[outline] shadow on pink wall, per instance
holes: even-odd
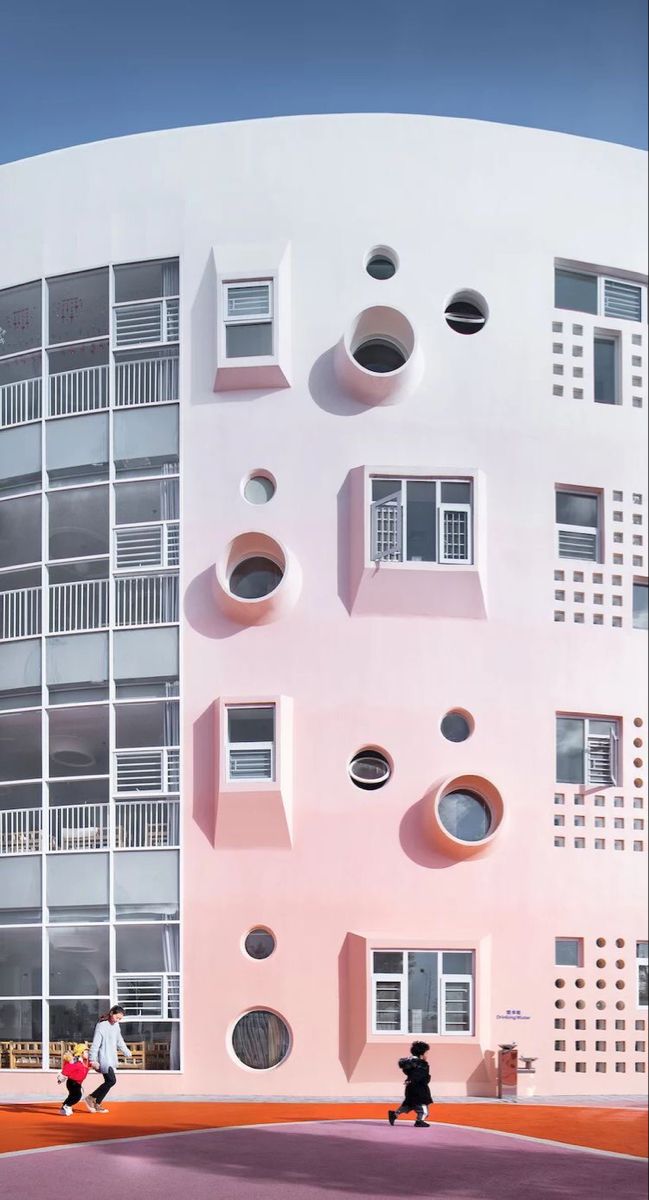
[[[217,768],[214,741],[215,703],[211,703],[196,720],[193,727],[193,799],[192,814],[194,822],[204,835],[213,848],[215,844],[216,809],[216,772]]]

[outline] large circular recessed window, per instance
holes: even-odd
[[[375,374],[385,374],[393,372],[402,367],[407,360],[406,354],[402,348],[397,342],[387,338],[375,337],[362,342],[358,346],[354,351],[353,356],[356,362],[367,370]]]
[[[274,936],[269,930],[260,927],[250,930],[245,939],[244,946],[246,952],[248,956],[256,960],[262,960],[271,956],[275,948],[276,944]]]
[[[229,577],[229,588],[234,595],[243,599],[260,599],[272,593],[281,581],[283,576],[283,572],[279,565],[271,559],[260,556],[254,556],[245,559],[236,566]]]
[[[362,789],[373,790],[381,787],[389,780],[391,773],[391,767],[386,757],[381,752],[371,749],[365,749],[355,755],[349,765],[349,774],[355,785]]]
[[[371,251],[366,260],[365,266],[368,274],[373,278],[379,280],[384,280],[392,277],[396,272],[398,263],[396,254],[387,247],[377,247]]]
[[[487,319],[487,309],[486,302],[477,293],[469,292],[459,292],[452,299],[445,309],[445,318],[450,328],[456,332],[465,335],[475,334],[483,329]]]
[[[264,504],[271,500],[275,493],[276,489],[276,485],[274,480],[270,475],[260,472],[256,472],[248,477],[244,484],[243,490],[243,494],[245,498],[249,503],[257,505]]]
[[[248,1012],[237,1021],[232,1034],[232,1049],[237,1059],[246,1067],[256,1070],[267,1070],[280,1064],[287,1056],[290,1045],[289,1031],[284,1021],[276,1014],[270,1011],[261,1009]]]
[[[478,794],[470,791],[459,790],[446,793],[439,802],[439,816],[444,829],[458,840],[472,843],[482,841],[488,836],[492,822],[489,806]]]
[[[468,718],[460,711],[454,710],[447,713],[442,720],[440,728],[443,735],[447,740],[458,743],[467,740],[472,732],[472,724]]]

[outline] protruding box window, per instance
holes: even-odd
[[[374,477],[372,481],[371,524],[371,555],[373,561],[409,562],[472,563],[472,486],[469,480],[389,479]]]
[[[463,951],[421,950],[414,951],[376,950],[372,952],[372,1033],[412,1034],[473,1035],[474,954],[472,950]]]
[[[254,706],[252,707],[231,707],[227,709],[228,726],[227,739],[228,781],[275,780],[275,706]]]

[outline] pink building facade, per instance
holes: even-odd
[[[249,122],[122,138],[1,168],[0,425],[0,751],[0,1069],[5,1094],[49,1096],[65,1041],[88,1035],[106,1002],[122,1002],[137,1062],[120,1076],[121,1095],[389,1098],[400,1090],[396,1061],[415,1036],[430,1042],[434,1094],[495,1096],[497,1047],[515,1041],[534,1069],[519,1076],[520,1095],[617,1095],[645,1093],[648,1030],[646,888],[647,386],[645,156],[631,149],[561,135],[461,120],[394,116],[334,116]]]

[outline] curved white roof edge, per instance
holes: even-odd
[[[367,112],[294,114],[262,117],[219,122],[199,123],[162,129],[135,132],[78,143],[22,158],[0,163],[0,170],[38,160],[49,159],[56,155],[68,154],[139,139],[165,138],[175,136],[247,128],[264,125],[277,125],[290,123],[351,121],[366,122],[386,121],[434,123],[440,125],[453,125],[468,129],[472,127],[485,127],[491,130],[507,131],[511,135],[523,137],[536,137],[574,141],[647,158],[649,154],[646,150],[620,143],[583,135],[523,125],[492,121],[484,119],[430,114],[387,112]]]

